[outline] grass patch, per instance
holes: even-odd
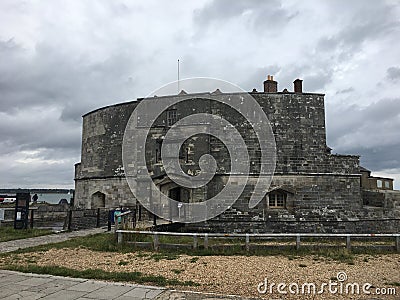
[[[101,233],[99,234],[91,235],[83,237],[78,237],[65,241],[57,243],[53,243],[17,250],[11,253],[22,253],[35,252],[46,251],[50,249],[75,248],[84,248],[95,251],[106,252],[116,252],[125,253],[132,252],[132,246],[127,245],[123,244],[117,244],[115,236],[113,234],[105,233]],[[0,254],[1,256],[5,254]]]
[[[53,233],[53,231],[48,229],[39,229],[35,228],[31,229],[25,229],[17,230],[12,227],[8,226],[3,226],[5,227],[0,227],[0,242],[10,241],[13,240],[22,239],[40,236],[47,235]]]
[[[150,254],[149,259],[154,259],[155,261],[159,261],[163,259],[168,260],[174,260],[180,257],[179,256],[179,255],[175,253],[171,252],[163,252],[159,253]]]
[[[190,263],[196,263],[198,261],[199,257],[194,257],[190,259]]]
[[[198,286],[199,284],[192,281],[182,281],[174,279],[169,279],[162,276],[148,275],[144,275],[140,272],[109,272],[99,269],[76,270],[57,266],[44,266],[30,265],[26,266],[14,265],[7,265],[5,269],[27,273],[46,274],[78,278],[83,278],[101,280],[107,280],[121,282],[131,282],[153,284],[160,286]]]
[[[179,274],[183,272],[185,270],[179,269],[172,269],[171,271],[176,274],[178,275]]]
[[[389,283],[385,283],[385,285],[394,286],[400,286],[400,282],[387,282]]]

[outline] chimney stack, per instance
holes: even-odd
[[[269,75],[268,74],[266,82],[265,80],[264,83],[264,92],[267,93],[276,93],[278,88],[278,84],[275,80],[274,82],[273,76]]]
[[[302,93],[302,81],[304,80],[297,79],[293,82],[294,84],[294,92],[297,93]]]

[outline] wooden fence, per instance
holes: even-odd
[[[211,238],[219,239],[244,239],[244,246],[247,252],[250,250],[251,240],[265,240],[270,239],[274,240],[289,239],[293,239],[293,243],[295,240],[295,246],[297,250],[300,248],[302,238],[307,239],[313,238],[326,239],[342,239],[346,241],[345,246],[348,250],[351,250],[352,244],[352,239],[360,239],[367,240],[379,238],[384,239],[394,239],[394,248],[398,252],[400,252],[400,233],[390,234],[335,234],[313,233],[268,233],[258,234],[254,233],[240,234],[208,233],[190,233],[168,232],[140,231],[128,230],[116,230],[117,238],[118,243],[123,243],[125,241],[124,236],[135,235],[143,235],[152,237],[152,249],[159,250],[161,244],[159,240],[159,236],[188,237],[192,237],[192,249],[199,249],[199,239],[203,240],[202,244],[204,249],[209,249],[209,242]],[[162,245],[179,246],[184,244],[164,244]],[[135,244],[148,244],[148,242],[132,242]]]

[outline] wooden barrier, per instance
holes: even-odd
[[[291,238],[295,239],[295,248],[299,251],[301,244],[301,239],[304,238],[344,239],[346,249],[351,250],[352,247],[351,240],[357,238],[369,239],[376,238],[394,238],[394,248],[400,253],[400,233],[388,234],[341,234],[307,233],[270,233],[258,234],[254,233],[238,234],[212,233],[191,233],[169,232],[139,231],[129,230],[116,230],[118,243],[123,243],[124,241],[123,235],[143,235],[152,236],[153,243],[153,249],[158,250],[160,246],[159,236],[191,237],[193,238],[192,248],[197,250],[199,246],[198,239],[203,237],[204,243],[204,249],[209,249],[209,238],[220,238],[245,239],[245,250],[249,251],[251,246],[250,241],[251,238],[264,239],[274,239]],[[172,244],[175,246],[180,245],[178,244]],[[171,244],[164,244],[167,245],[173,245]]]

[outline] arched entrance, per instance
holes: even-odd
[[[98,208],[105,207],[105,194],[100,192],[99,190],[92,195],[91,204],[91,208]]]
[[[177,188],[173,188],[168,191],[168,197],[174,200],[181,202],[181,188],[179,187],[175,187]],[[177,205],[172,205],[170,208],[170,218],[177,217],[179,216],[179,209]]]
[[[168,197],[176,201],[188,203],[190,199],[190,194],[189,190],[181,187],[175,187],[168,190]],[[179,203],[176,205],[172,205],[170,208],[170,218],[177,217],[184,217],[185,213],[185,212]]]

